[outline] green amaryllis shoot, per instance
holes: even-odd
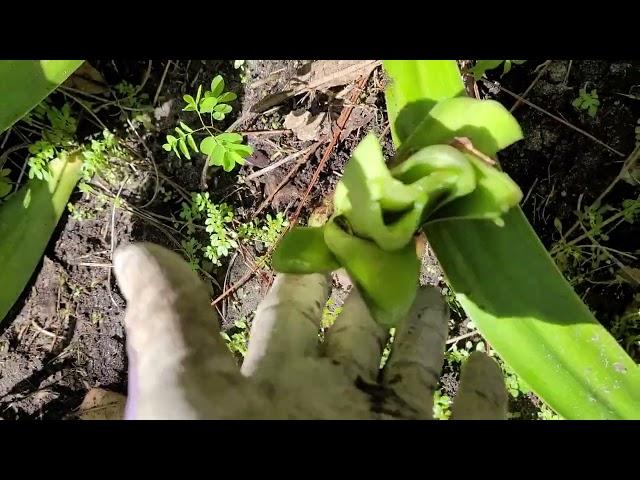
[[[521,131],[515,119],[497,102],[476,100],[468,98],[455,98],[441,101],[421,120],[416,137],[423,143],[413,142],[410,149],[400,149],[395,167],[389,169],[377,139],[371,134],[367,135],[354,151],[334,194],[334,214],[323,227],[297,227],[288,233],[274,253],[273,266],[278,271],[289,273],[327,272],[343,266],[360,288],[376,320],[384,326],[391,327],[409,311],[418,286],[419,264],[413,239],[422,224],[448,219],[487,219],[501,225],[501,216],[520,201],[522,195],[520,189],[509,177],[495,168],[489,155],[521,138]],[[474,133],[485,118],[490,118],[493,132],[477,136],[472,143],[467,135]],[[459,130],[460,136],[453,138],[445,134],[451,128]],[[463,123],[474,128],[457,128]]]

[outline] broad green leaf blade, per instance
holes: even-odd
[[[272,266],[276,272],[295,273],[299,274],[321,272],[327,273],[339,269],[340,265],[336,260],[324,241],[324,229],[319,227],[294,227],[279,242],[272,256]]]
[[[456,137],[466,137],[471,139],[474,147],[491,158],[500,150],[523,138],[521,129],[514,117],[498,102],[491,100],[480,101],[467,97],[460,97],[443,100],[433,107],[399,148],[397,160],[403,160],[414,151],[427,146],[436,144],[449,143]]]
[[[31,180],[4,203],[0,208],[0,275],[0,321],[5,317],[27,284],[37,265],[61,216],[65,209],[71,194],[80,176],[82,161],[81,155],[77,153],[69,156],[67,160],[55,159],[50,164],[51,178],[48,182],[35,179]]]
[[[384,69],[390,77],[392,83],[385,93],[388,115],[390,119],[394,119],[391,128],[394,144],[398,146],[402,144],[426,115],[440,100],[465,95],[464,85],[455,62],[444,62],[435,60],[415,61],[403,61],[393,60],[384,62]],[[423,91],[428,91],[430,95],[424,96]],[[458,81],[450,82],[455,76]],[[398,114],[404,109],[403,116]]]
[[[401,249],[393,251],[384,251],[371,241],[356,237],[345,232],[331,219],[324,227],[324,239],[327,246],[360,289],[376,322],[388,328],[395,327],[402,318],[406,317],[414,301],[418,286],[420,262],[416,254],[415,242],[411,242]]]
[[[44,99],[60,84],[66,80],[83,62],[83,60],[0,60],[0,121],[0,133],[10,127]]]
[[[425,229],[429,241],[445,273],[465,310],[498,353],[531,388],[565,419],[640,419],[640,369],[597,321],[560,274],[519,207],[505,214],[503,228],[483,220],[449,220],[428,224]],[[439,100],[461,95],[462,83],[455,61],[384,61],[384,68],[391,77],[391,85],[386,93],[390,121],[395,129],[394,140],[397,146],[410,136],[419,124],[412,109],[406,109],[410,102],[433,106]]]
[[[532,389],[563,417],[573,419],[640,418],[640,370],[614,339],[597,321],[563,278],[519,208],[511,210],[504,218],[505,226],[501,228],[488,221],[447,221],[425,226],[426,236],[462,306],[497,352]]]

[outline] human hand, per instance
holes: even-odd
[[[179,255],[157,245],[142,243],[119,248],[114,255],[115,275],[127,302],[125,322],[129,363],[129,387],[125,419],[432,419],[433,397],[442,367],[447,330],[448,309],[440,293],[434,288],[420,289],[409,315],[398,327],[390,356],[383,370],[379,370],[380,360],[389,333],[375,322],[356,287],[352,289],[335,324],[326,333],[324,342],[319,344],[318,335],[323,308],[329,293],[329,277],[322,274],[278,274],[269,292],[257,309],[251,330],[248,351],[240,370],[222,338],[218,322],[206,286]],[[507,396],[499,365],[483,353],[477,352],[471,355],[463,368],[460,386],[452,408],[454,419],[501,419],[506,417]]]

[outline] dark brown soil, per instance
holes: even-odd
[[[522,104],[513,112],[523,129],[525,139],[502,152],[500,156],[502,166],[519,185],[527,197],[521,208],[548,249],[560,237],[554,225],[554,219],[559,219],[566,230],[575,222],[579,197],[583,208],[592,203],[619,173],[623,162],[636,146],[635,122],[640,118],[640,100],[624,96],[636,92],[640,83],[640,61],[572,61],[569,71],[569,61],[554,60],[526,96],[528,100],[550,113],[587,132],[622,154],[618,155],[587,137],[528,105]],[[609,325],[614,317],[622,313],[633,295],[633,288],[627,284],[604,285],[584,284],[576,287],[604,325]],[[534,70],[542,61],[529,60],[525,65],[517,66],[503,78],[499,79],[500,69],[488,75],[516,94],[522,94],[538,75]],[[636,252],[640,245],[637,240],[639,231],[638,224],[624,222],[611,233],[607,246],[627,252]],[[586,86],[588,91],[597,89],[600,105],[594,118],[573,107],[571,103],[578,95],[579,89]],[[638,189],[621,181],[603,201],[617,207],[624,198],[638,198]],[[495,97],[510,109],[516,99],[502,92]],[[614,277],[605,269],[602,278],[592,278],[598,281]],[[631,267],[639,267],[638,262],[624,260]]]

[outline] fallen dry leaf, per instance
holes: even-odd
[[[269,94],[250,108],[251,112],[260,113],[280,104],[287,99],[306,92],[318,90],[325,90],[335,87],[346,85],[357,80],[360,76],[369,74],[371,70],[380,65],[382,61],[376,60],[319,60],[305,65],[299,69],[290,82],[292,88],[285,91]]]
[[[78,418],[82,420],[122,420],[124,417],[124,413],[126,401],[126,396],[121,394],[104,389],[98,388],[92,388],[86,395],[78,411]]]
[[[109,90],[108,86],[99,71],[89,64],[90,63],[86,61],[65,81],[64,86],[71,87],[89,94],[97,95],[105,93]]]
[[[306,141],[314,141],[319,139],[322,133],[324,120],[328,117],[325,112],[313,116],[309,111],[301,110],[295,110],[297,111],[292,111],[286,116],[283,124],[286,129],[290,129],[296,136],[299,140]]]
[[[369,73],[369,71],[379,65],[380,61],[370,60],[320,60],[311,63],[308,73],[301,74],[296,79],[303,88],[307,90],[313,90],[317,89],[324,90],[331,88],[348,84],[357,80],[361,75]]]

